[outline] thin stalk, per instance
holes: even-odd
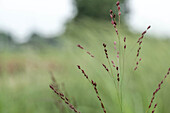
[[[121,80],[121,103],[123,103],[122,95],[123,93],[123,89],[122,91],[123,87],[123,80],[125,69],[125,48],[123,54],[122,52],[123,56],[123,70]]]
[[[120,36],[118,35],[118,40],[119,40],[119,71],[120,73],[119,73],[122,80],[122,76],[121,76],[121,42],[120,42]],[[123,110],[122,110],[122,96],[120,96],[120,95],[122,95],[121,93],[122,93],[122,91],[120,91],[121,89],[120,88],[119,85],[121,85],[118,83],[119,100],[120,99],[120,108],[121,108],[121,111],[123,113]],[[120,82],[118,81],[118,82]]]
[[[114,78],[113,80],[115,85],[116,91],[118,98],[119,104],[121,108],[121,112],[123,113],[122,110],[122,105],[121,101],[120,94],[119,81],[118,83],[118,87],[116,87],[116,84]],[[110,77],[112,77],[113,73],[110,62],[109,58],[108,56],[108,61],[111,72],[110,75],[111,73]]]

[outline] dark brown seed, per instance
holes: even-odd
[[[79,65],[77,65],[78,69],[81,69]]]
[[[142,34],[143,36],[146,32],[146,29]]]
[[[118,6],[118,10],[120,10],[120,6]]]
[[[66,101],[65,102],[66,104],[70,104]]]
[[[120,3],[118,0],[116,4],[118,6]]]
[[[126,37],[124,37],[124,42],[126,42]]]
[[[148,25],[147,30],[151,28],[151,26],[149,26]]]
[[[106,47],[106,45],[107,44],[103,43],[103,46]]]
[[[110,14],[113,14],[113,12],[110,8]]]
[[[82,49],[85,49],[79,44],[76,46]]]
[[[126,45],[124,45],[124,49],[126,49]]]
[[[117,16],[114,14],[113,17],[114,18]]]
[[[103,109],[104,107],[103,103],[102,102],[101,105]]]

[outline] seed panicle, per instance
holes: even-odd
[[[76,113],[82,113],[80,112],[69,102],[67,96],[66,98],[64,94],[59,92],[56,90],[55,89],[52,85],[49,85],[49,86],[54,92],[55,93],[61,98],[61,101],[62,99],[65,103],[66,104],[68,105],[70,109],[74,111]]]
[[[81,65],[77,65],[78,69],[81,70],[83,74],[90,83],[90,85],[91,83],[93,87],[98,99],[100,103],[104,113],[106,113],[106,110],[102,101],[101,96],[100,98],[99,93],[97,87],[97,83],[93,81],[95,80],[90,80],[86,73],[85,72],[80,66]]]

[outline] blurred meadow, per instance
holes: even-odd
[[[117,41],[117,37],[113,27],[110,22],[109,13],[109,9],[115,7],[116,0],[107,0],[107,2],[101,1],[100,5],[93,6],[96,2],[94,4],[90,5],[88,0],[84,1],[77,0],[78,15],[67,23],[65,33],[59,36],[50,36],[50,38],[45,38],[37,33],[32,33],[28,42],[20,43],[13,41],[12,35],[4,32],[0,32],[0,113],[72,113],[68,106],[49,88],[49,84],[52,83],[51,76],[51,72],[53,73],[59,86],[62,90],[70,99],[72,103],[76,106],[77,110],[83,113],[103,113],[92,86],[88,82],[81,72],[76,68],[78,63],[85,71],[90,78],[97,82],[99,93],[108,113],[120,113],[120,108],[113,81],[109,78],[108,74],[99,62],[103,62],[108,65],[104,52],[103,43],[106,43],[108,51],[109,57],[115,59],[115,53],[113,45],[113,41]],[[157,86],[167,72],[170,65],[170,38],[164,36],[160,38],[156,38],[150,34],[147,33],[143,41],[142,49],[140,54],[142,60],[137,71],[133,71],[135,63],[136,52],[138,48],[137,44],[135,45],[142,32],[130,32],[128,25],[125,21],[125,15],[123,15],[121,19],[120,37],[123,42],[123,36],[127,36],[127,45],[124,82],[123,83],[123,113],[145,113],[152,97],[152,94],[157,87]],[[170,113],[169,103],[170,105],[170,78],[168,76],[156,98],[155,101],[158,105],[155,112],[158,113]],[[96,59],[93,59],[83,51],[77,48],[77,44],[81,44],[85,48],[95,55]],[[123,13],[129,14],[125,10],[124,5],[122,5]],[[127,2],[122,0],[122,4]],[[102,8],[102,4],[107,4]],[[86,5],[89,10],[85,9]]]

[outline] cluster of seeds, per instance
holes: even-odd
[[[113,60],[111,60],[109,60],[108,52],[106,48],[106,44],[104,42],[103,45],[106,58],[108,61],[110,68],[108,69],[105,64],[101,63],[102,65],[105,69],[110,75],[113,74],[112,69],[110,63],[111,62],[117,73],[117,77],[118,85],[119,87],[120,76],[121,71],[121,67],[119,63],[121,56],[119,58],[119,52],[121,52],[120,46],[121,46],[119,33],[117,27],[116,19],[116,15],[115,14],[114,15],[112,10],[110,10],[110,13],[111,23],[113,26],[118,37],[119,41],[119,51],[117,51],[116,45],[116,41],[114,41],[114,48],[116,52],[115,53],[116,56],[114,57],[117,57],[117,67],[115,64]],[[106,113],[106,110],[103,103],[98,91],[96,82],[92,81],[94,80],[89,79],[88,75],[85,72],[80,66],[81,65],[77,65],[78,69],[81,70],[81,71],[85,77],[90,83],[93,87],[99,101],[101,105],[101,107],[104,113]],[[137,58],[134,70],[137,70],[139,63],[142,59],[138,56],[140,56],[140,52],[142,48],[142,45],[143,39],[148,30],[152,27],[150,26],[148,26],[146,30],[142,33],[141,37],[137,40],[138,47],[136,57]],[[70,105],[69,99],[62,93],[59,92],[61,91],[56,90],[53,85],[50,85],[50,88],[66,103],[69,107],[69,108],[73,110],[74,112],[79,113],[76,109],[71,103]],[[168,71],[161,82],[158,84],[158,88],[154,91],[149,105],[148,110],[150,109],[152,105],[156,95],[160,90],[162,85],[169,74],[170,73],[170,69],[169,67]],[[119,19],[119,26],[120,24],[120,20],[121,12],[120,3],[118,0],[116,4],[117,7]],[[78,43],[77,47],[85,51],[90,57],[94,58],[94,55],[90,54],[92,53],[84,49],[84,47],[79,44]],[[127,49],[126,42],[126,38],[125,36],[123,40],[124,44],[122,48],[124,48],[124,54],[125,52],[126,47]],[[157,103],[156,103],[153,108],[152,113],[154,113],[157,106]],[[123,64],[124,62],[124,55],[123,57]],[[55,82],[55,81],[52,77],[53,82]],[[124,63],[123,65],[123,71],[124,69]],[[122,104],[120,101],[120,105],[122,108],[121,104]],[[118,95],[119,99],[121,98]],[[121,82],[122,80],[122,78],[121,77]],[[122,95],[123,94],[119,95],[122,96]],[[122,73],[121,75],[122,76]],[[116,87],[116,84],[115,85]],[[118,92],[119,94],[119,91]]]
[[[108,73],[109,71],[109,70],[106,66],[105,64],[102,64],[104,68],[105,68]]]
[[[83,47],[79,44],[76,46],[79,47],[81,49],[85,50],[87,54],[88,54],[93,58],[95,56],[93,55],[88,51],[83,48],[85,47]]]
[[[153,113],[154,113],[157,106],[157,104],[155,104],[153,109],[152,112]]]
[[[143,58],[139,58],[139,61],[136,62],[136,65],[134,69],[136,71],[138,67],[139,63],[142,59]]]
[[[165,80],[169,74],[170,73],[170,69],[169,67],[168,71],[161,82],[158,84],[158,88],[153,92],[153,95],[148,108],[150,109],[154,100],[156,95],[158,92],[159,91],[160,91],[162,85]]]
[[[106,113],[106,110],[100,96],[99,95],[98,90],[96,86],[97,86],[96,81],[95,83],[92,79],[91,81],[88,76],[85,72],[80,66],[81,65],[77,65],[78,69],[81,70],[81,71],[86,78],[92,85],[94,89],[98,99],[99,100],[104,113]]]
[[[112,10],[110,10],[111,23],[113,25],[117,35],[119,34],[117,29],[116,26],[117,25],[116,22],[115,16],[116,18],[115,13],[114,15]]]
[[[148,26],[146,30],[142,33],[142,35],[138,40],[137,42],[139,46],[137,50],[137,52],[136,56],[138,60],[136,63],[136,65],[134,69],[135,70],[137,70],[139,63],[140,60],[141,62],[141,58],[139,58],[139,55],[142,48],[141,45],[142,47],[142,43],[143,41],[142,40],[147,32],[151,27],[152,26]]]
[[[108,60],[108,55],[106,47],[106,44],[104,42],[103,45],[106,57]]]
[[[111,63],[112,62],[114,69],[116,67],[114,61],[112,59]]]
[[[138,42],[140,46],[142,42],[142,40],[144,37],[144,36],[151,27],[152,26],[148,26],[146,30],[142,33],[142,36],[138,39],[137,44]]]
[[[51,84],[49,87],[63,100],[69,107],[69,108],[75,112],[76,113],[81,113],[79,112],[78,112],[74,106],[70,103],[68,98],[66,97],[65,96],[63,93],[61,93],[54,89],[54,88]]]
[[[126,37],[124,37],[124,49],[126,49]]]
[[[119,18],[120,18],[121,13],[120,10],[120,3],[121,2],[117,1],[116,6],[117,6]]]

